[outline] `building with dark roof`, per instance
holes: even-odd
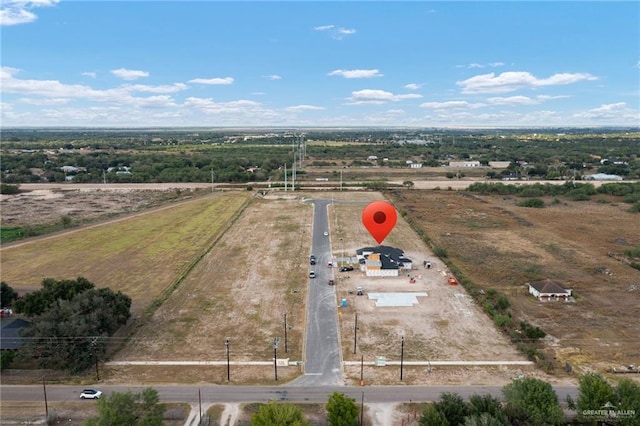
[[[0,350],[19,350],[23,345],[23,339],[20,333],[22,330],[28,328],[30,324],[29,322],[20,318],[3,318],[1,323],[0,342]]]
[[[376,247],[366,247],[356,250],[357,258],[362,266],[361,268],[367,276],[399,276],[402,270],[410,270],[412,267],[412,260],[404,256],[403,250],[394,247],[381,245]]]
[[[541,301],[556,301],[560,300],[567,301],[571,298],[571,290],[565,288],[560,284],[549,279],[528,283],[529,293]]]

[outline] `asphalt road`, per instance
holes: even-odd
[[[373,386],[369,387],[339,386],[301,386],[293,388],[286,386],[279,387],[245,386],[154,385],[162,402],[178,402],[197,403],[199,391],[202,402],[219,403],[285,401],[297,403],[306,402],[326,403],[329,395],[335,391],[346,395],[361,402],[364,394],[364,403],[426,402],[439,400],[443,392],[457,393],[466,400],[473,394],[489,394],[500,398],[502,386]],[[45,389],[48,402],[61,402],[78,400],[83,387],[78,385],[35,385],[25,386],[3,385],[0,389],[0,398],[3,402],[16,401],[44,401]],[[139,392],[144,386],[119,386],[102,385],[98,387],[107,395],[113,392]],[[562,403],[568,394],[575,400],[578,394],[576,387],[558,386],[553,388]]]
[[[323,234],[329,230],[327,206],[332,202],[328,200],[312,200],[314,207],[311,253],[315,255],[317,259],[316,265],[309,265],[309,271],[314,270],[317,278],[308,278],[309,288],[307,306],[307,317],[305,337],[304,375],[288,384],[288,386],[334,386],[344,384],[342,372],[342,359],[338,332],[337,307],[338,303],[334,287],[328,285],[328,280],[333,278],[333,269],[326,266],[331,258],[331,250],[330,237]]]

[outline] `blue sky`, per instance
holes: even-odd
[[[28,1],[2,0],[1,25],[1,118],[3,127],[43,126],[138,127],[161,126],[400,126],[421,127],[640,126],[640,1],[441,2],[341,1],[224,2],[212,1]]]

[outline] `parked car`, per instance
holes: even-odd
[[[323,235],[326,236],[330,235],[329,234],[328,231],[325,231]]]
[[[309,274],[309,278],[316,278],[316,274],[315,271],[310,271]]]
[[[352,271],[355,269],[351,266],[343,266],[341,267],[340,268],[340,272],[343,272]]]
[[[335,285],[335,283],[334,279],[329,279],[328,284],[329,285]]]
[[[92,389],[85,389],[81,392],[80,397],[82,399],[98,399],[102,396],[102,392],[100,390]]]
[[[311,254],[309,259],[310,265],[315,265],[316,263],[316,259],[315,255]]]

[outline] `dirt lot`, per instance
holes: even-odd
[[[483,196],[446,191],[406,191],[392,196],[398,209],[404,211],[424,229],[435,245],[445,249],[452,260],[473,283],[485,289],[494,288],[506,294],[516,315],[540,327],[549,334],[546,341],[561,368],[567,361],[574,367],[604,371],[608,367],[640,363],[640,323],[634,319],[640,317],[640,271],[611,257],[607,253],[618,253],[640,245],[640,229],[637,215],[626,212],[628,206],[600,194],[590,202],[582,202],[545,200],[546,207],[541,209],[517,207],[517,197]],[[528,294],[527,282],[547,278],[558,280],[573,291],[575,303],[540,303]]]

